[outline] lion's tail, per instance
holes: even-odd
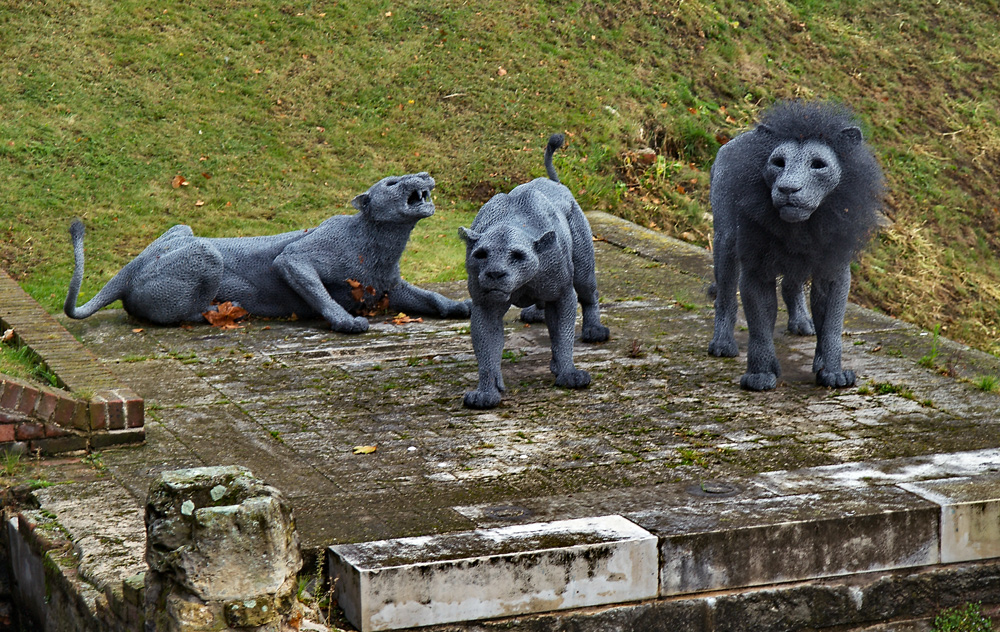
[[[549,179],[557,183],[561,182],[560,181],[553,165],[552,159],[555,152],[563,146],[565,140],[563,135],[558,133],[550,136],[546,148],[544,156],[544,162],[547,174]]]
[[[74,271],[70,282],[67,296],[64,305],[64,312],[68,317],[76,319],[83,319],[93,314],[100,309],[121,298],[124,294],[125,284],[125,276],[121,271],[99,291],[92,299],[82,306],[77,307],[76,302],[81,286],[84,273],[84,236],[85,230],[82,221],[77,219],[71,224],[70,232],[74,253]]]

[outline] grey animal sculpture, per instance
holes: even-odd
[[[358,213],[331,217],[314,228],[269,236],[233,238],[195,237],[190,227],[181,224],[170,228],[114,276],[89,302],[77,308],[76,302],[84,272],[83,224],[77,219],[71,227],[75,266],[64,308],[68,317],[82,319],[120,298],[128,314],[159,324],[202,321],[214,303],[231,302],[260,317],[324,317],[337,332],[358,333],[368,330],[368,319],[351,311],[366,311],[364,302],[357,299],[359,287],[365,300],[376,296],[387,310],[434,315],[445,318],[468,318],[472,301],[459,302],[409,284],[400,277],[399,260],[416,222],[434,214],[431,192],[436,182],[426,173],[384,178],[351,201]]]
[[[592,232],[582,210],[567,187],[560,184],[551,157],[563,145],[564,137],[555,133],[548,141],[544,159],[548,178],[539,178],[516,187],[508,194],[498,193],[482,207],[469,229],[460,228],[458,232],[467,245],[466,265],[469,292],[472,299],[471,334],[478,365],[478,388],[465,394],[464,405],[471,408],[492,408],[498,404],[505,389],[501,371],[501,359],[504,342],[503,317],[511,305],[526,308],[545,321],[550,337],[552,356],[549,369],[556,375],[556,385],[571,388],[584,388],[590,384],[590,374],[574,367],[573,354],[577,302],[581,303],[583,315],[582,339],[590,343],[609,339],[609,329],[600,323]]]
[[[842,330],[851,277],[850,262],[873,234],[884,196],[884,179],[879,165],[852,114],[844,107],[822,103],[793,101],[779,104],[765,112],[757,126],[721,147],[712,168],[710,198],[714,217],[715,311],[714,335],[709,347],[710,355],[735,357],[738,353],[734,332],[737,314],[736,294],[738,285],[749,329],[746,372],[741,379],[741,387],[751,390],[775,389],[781,371],[772,340],[777,308],[776,277],[782,275],[781,290],[789,312],[789,331],[800,334],[816,333],[817,341],[812,367],[817,384],[828,387],[848,387],[856,382],[855,372],[842,368]],[[806,308],[802,284],[811,279],[811,321]]]

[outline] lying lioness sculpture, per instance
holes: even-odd
[[[851,278],[850,263],[874,232],[883,199],[883,176],[879,164],[851,114],[845,108],[821,103],[787,102],[767,110],[757,128],[739,135],[720,149],[712,168],[710,197],[714,221],[714,253],[716,288],[714,335],[708,350],[711,355],[734,357],[738,352],[734,332],[737,315],[737,286],[741,296],[749,330],[746,373],[741,378],[741,387],[751,390],[775,389],[781,372],[772,338],[777,312],[776,277],[782,275],[782,294],[789,311],[789,331],[800,334],[816,333],[817,341],[812,368],[818,385],[842,388],[855,384],[856,374],[842,366],[842,330]],[[811,321],[806,310],[802,284],[811,279]]]
[[[466,265],[469,291],[472,298],[471,335],[479,367],[478,388],[465,394],[464,405],[473,408],[491,408],[498,404],[505,389],[500,368],[504,342],[503,317],[512,304],[542,312],[550,335],[552,354],[550,369],[556,376],[556,385],[571,388],[583,388],[590,384],[590,374],[573,366],[573,351],[577,300],[583,306],[583,341],[596,342],[607,340],[610,332],[600,322],[592,233],[582,210],[568,189],[559,183],[552,161],[553,153],[563,145],[563,136],[556,134],[549,138],[544,159],[549,178],[540,178],[514,188],[510,194],[497,194],[481,208],[470,229],[460,228],[459,233],[467,245]]]
[[[351,201],[358,213],[331,217],[315,228],[269,236],[234,238],[196,238],[188,225],[177,225],[165,232],[129,263],[84,306],[75,306],[84,272],[83,225],[78,219],[71,227],[75,266],[64,308],[68,317],[82,319],[120,298],[128,314],[159,324],[202,321],[215,303],[233,302],[254,315],[265,317],[324,317],[337,332],[356,333],[367,331],[369,324],[366,317],[349,313],[366,307],[357,297],[359,287],[366,295],[381,297],[385,310],[434,315],[445,318],[465,318],[470,314],[470,301],[459,302],[409,284],[400,277],[399,260],[415,223],[435,212],[430,193],[436,183],[427,173],[384,178]]]

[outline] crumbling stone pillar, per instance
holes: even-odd
[[[297,578],[302,562],[290,507],[278,490],[263,483],[244,467],[230,466],[165,471],[151,487],[147,500],[145,520],[147,535],[146,561],[149,567],[146,577],[146,632],[218,632],[235,629],[274,632],[290,629],[287,624],[301,615],[295,598]]]

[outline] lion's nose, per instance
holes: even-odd
[[[778,191],[784,195],[789,195],[799,191],[802,188],[799,186],[787,184],[782,184],[778,185]]]
[[[494,280],[498,280],[502,279],[507,276],[507,271],[500,269],[496,270],[487,270],[485,273],[487,277]]]

